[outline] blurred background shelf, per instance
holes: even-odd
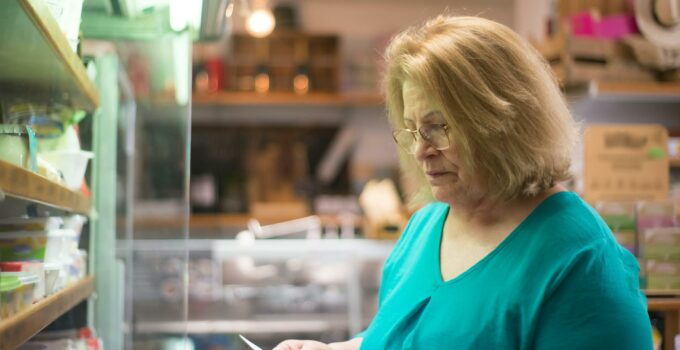
[[[17,166],[13,164],[0,160],[0,190],[7,195],[20,198],[25,199],[31,202],[39,203],[73,212],[89,215],[91,204],[90,200],[78,192],[72,191],[61,185],[51,181],[35,173]]]
[[[237,106],[257,105],[262,106],[349,106],[380,106],[383,102],[382,96],[377,93],[373,94],[343,94],[316,92],[302,95],[298,95],[294,93],[278,92],[263,93],[263,94],[247,92],[219,92],[210,94],[193,94],[193,103],[199,105],[214,105]]]
[[[244,213],[242,214],[193,214],[190,218],[190,227],[194,229],[208,229],[231,228],[246,228],[249,220],[254,217]],[[183,220],[179,219],[164,217],[144,217],[140,218],[136,218],[134,223],[137,228],[168,228],[177,227],[183,224]],[[257,218],[261,225],[267,225],[290,220],[298,219],[300,217],[291,217],[279,216],[277,217],[265,217]],[[339,225],[339,219],[333,215],[318,215],[323,226],[335,225]],[[362,222],[362,218],[354,218],[357,225]]]
[[[670,166],[673,168],[680,168],[680,159],[670,159]]]
[[[15,349],[40,331],[63,314],[91,295],[94,290],[94,276],[90,276],[35,304],[14,317],[0,321],[0,350],[6,350]]]
[[[65,37],[43,1],[33,0],[11,0],[3,3],[3,9],[0,13],[0,32],[5,33],[0,40],[2,47],[0,51],[0,85],[4,95],[26,96],[26,91],[30,91],[31,99],[64,103],[74,107],[90,111],[96,109],[99,103],[99,98],[95,87],[88,77],[80,58],[74,53]]]
[[[680,101],[680,84],[676,83],[640,82],[609,82],[593,80],[588,85],[588,96],[595,98],[649,101]]]
[[[346,315],[331,315],[323,313],[300,316],[288,314],[264,319],[224,320],[193,320],[186,322],[140,322],[135,325],[136,331],[140,333],[157,333],[182,334],[186,332],[190,334],[207,334],[240,333],[246,334],[261,333],[265,334],[278,333],[322,333],[339,329],[348,329],[348,320]]]

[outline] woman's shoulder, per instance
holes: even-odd
[[[539,237],[559,242],[562,247],[574,246],[579,247],[601,240],[608,240],[613,239],[611,232],[606,224],[595,210],[575,193],[571,192],[559,192],[546,199],[534,212],[534,230]]]

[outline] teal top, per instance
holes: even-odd
[[[357,336],[364,337],[361,350],[396,349],[622,349],[640,350],[652,348],[651,326],[646,310],[646,300],[639,288],[638,279],[639,267],[635,258],[617,243],[608,227],[593,209],[572,192],[559,192],[546,199],[489,254],[465,272],[448,281],[443,281],[440,273],[439,252],[443,225],[450,207],[443,203],[431,203],[414,214],[385,264],[379,298],[379,309],[369,328]]]

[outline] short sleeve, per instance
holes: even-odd
[[[638,278],[639,268],[633,256],[619,248],[614,242],[601,239],[585,248],[575,256],[556,279],[555,286],[542,306],[537,324],[534,349],[541,350],[578,349],[582,350],[597,349],[639,350],[652,348],[651,326],[646,308],[646,302],[639,289]]]

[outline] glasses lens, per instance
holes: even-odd
[[[433,147],[438,150],[443,150],[449,148],[449,140],[445,129],[445,125],[439,124],[432,124],[430,125],[425,125],[420,128],[420,133],[423,138]]]
[[[393,136],[397,144],[404,149],[407,153],[413,154],[415,150],[415,138],[414,134],[406,130],[396,130],[393,132]]]

